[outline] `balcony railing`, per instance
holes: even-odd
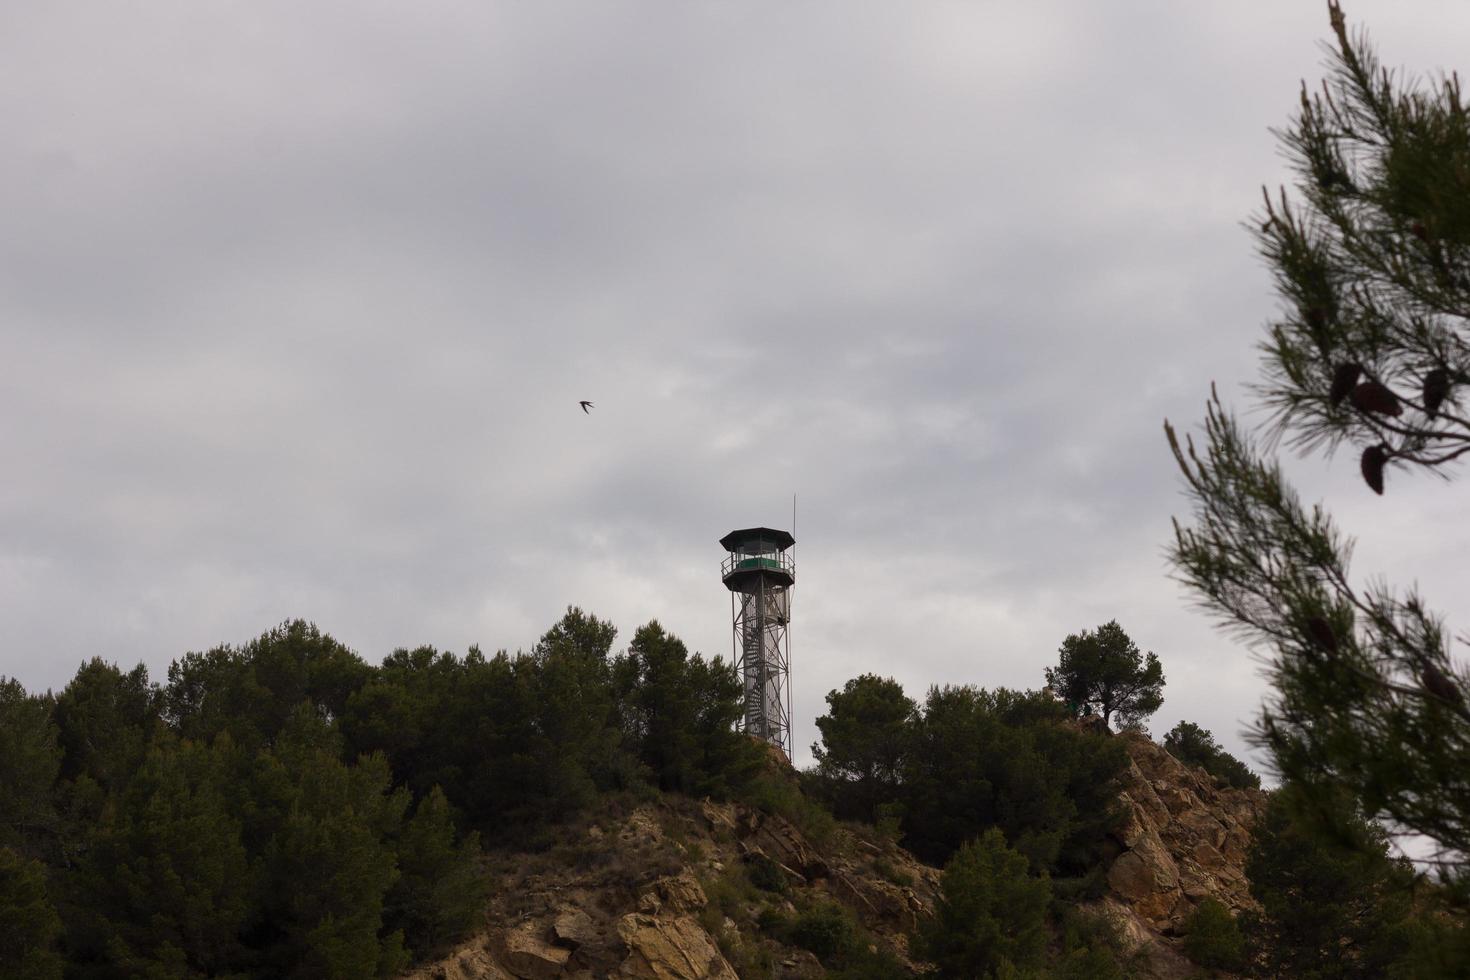
[[[775,555],[754,556],[735,554],[729,555],[722,564],[722,578],[727,578],[733,573],[738,572],[768,570],[785,573],[794,576],[794,563],[789,555],[782,553]]]

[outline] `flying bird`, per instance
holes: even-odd
[[[594,407],[592,401],[581,400],[579,403],[585,414],[590,414],[589,408]]]

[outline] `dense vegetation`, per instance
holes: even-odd
[[[1181,762],[1203,768],[1222,784],[1237,788],[1260,788],[1260,778],[1240,760],[1229,753],[1215,741],[1212,733],[1189,721],[1180,721],[1164,738],[1164,747]]]
[[[944,870],[938,913],[913,939],[943,976],[1125,977],[1127,958],[1104,927],[1069,910],[1102,887],[1124,747],[1049,694],[964,687],[933,688],[919,705],[895,682],[865,674],[830,693],[805,797],[791,780],[764,777],[764,747],[736,733],[740,686],[726,665],[699,657],[653,622],[614,655],[612,626],[573,608],[524,655],[398,650],[375,667],[309,624],[291,621],[245,645],[189,654],[172,663],[162,684],[94,658],[58,694],[28,695],[15,680],[0,680],[0,972],[17,978],[386,977],[473,929],[486,900],[481,848],[539,849],[555,844],[556,826],[613,793],[645,798],[658,790],[739,799],[793,818],[814,841],[831,840],[832,814],[870,822]],[[1251,860],[1262,916],[1238,923],[1221,909],[1201,909],[1188,948],[1205,965],[1239,964],[1340,975],[1451,975],[1468,935],[1449,917],[1423,914],[1409,869],[1382,853],[1367,863],[1312,844],[1284,805],[1274,808]],[[813,951],[834,977],[892,977],[897,963],[837,906],[806,903],[759,926],[783,942]],[[1177,751],[1206,766],[1224,755],[1207,733],[1185,723],[1169,734]],[[785,873],[756,861],[738,871],[753,889],[782,890]],[[1345,951],[1323,967],[1327,946]]]
[[[1098,893],[1107,835],[1118,818],[1116,777],[1128,763],[1122,744],[1070,723],[1072,708],[1041,692],[989,691],[971,686],[931,688],[922,707],[910,700],[895,681],[865,674],[828,695],[829,712],[816,720],[823,742],[813,749],[819,764],[808,786],[841,817],[877,823],[901,834],[905,848],[939,866],[985,829],[998,828],[1009,846],[1025,857],[1032,872],[1049,874],[1059,894],[1069,898]]]
[[[396,651],[376,668],[304,621],[287,623],[244,646],[188,654],[169,666],[166,683],[152,684],[143,666],[127,671],[94,658],[57,694],[29,695],[14,680],[0,680],[0,873],[0,975],[34,977],[355,977],[387,976],[466,931],[483,907],[480,843],[534,847],[554,821],[571,816],[605,791],[661,789],[721,795],[747,782],[760,764],[761,748],[735,732],[740,687],[728,668],[693,655],[655,622],[638,630],[625,652],[611,656],[612,626],[572,608],[526,655],[457,656],[427,648]]]

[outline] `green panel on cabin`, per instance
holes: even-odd
[[[741,561],[736,565],[736,570],[764,569],[768,569],[780,571],[782,567],[778,559],[760,558],[748,558]]]

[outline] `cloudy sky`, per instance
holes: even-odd
[[[0,667],[32,689],[63,686],[84,657],[146,664],[158,679],[182,652],[245,641],[287,618],[308,618],[374,662],[398,646],[526,648],[573,603],[616,622],[622,643],[654,617],[703,653],[730,655],[729,601],[719,579],[720,535],[756,523],[788,528],[797,493],[798,582],[792,630],[797,761],[805,761],[825,692],[864,671],[893,675],[917,697],[933,682],[1037,687],[1065,635],[1113,619],[1164,661],[1168,683],[1155,734],[1188,717],[1235,749],[1265,689],[1249,654],[1216,631],[1169,578],[1162,553],[1183,503],[1160,423],[1198,421],[1212,379],[1239,405],[1274,298],[1243,224],[1284,170],[1271,133],[1295,109],[1299,80],[1319,78],[1327,16],[1320,0],[899,3],[679,2],[70,4],[0,0]],[[1382,501],[1364,489],[1346,456],[1295,465],[1298,482],[1360,537],[1357,571],[1419,582],[1442,607],[1467,594],[1455,485],[1399,475]],[[1470,5],[1460,0],[1350,0],[1348,19],[1369,25],[1389,65],[1469,69]]]

